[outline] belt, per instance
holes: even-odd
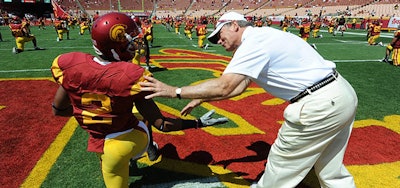
[[[289,103],[294,103],[301,99],[302,98],[306,96],[311,94],[313,92],[327,85],[333,81],[338,77],[338,73],[335,68],[333,71],[331,75],[320,81],[309,87],[303,91],[301,92],[296,96],[289,100],[291,102]]]

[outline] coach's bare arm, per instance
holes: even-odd
[[[220,100],[225,99],[236,96],[244,92],[250,83],[250,80],[247,76],[239,74],[225,74],[221,76],[221,77],[209,80],[197,85],[189,86],[185,86],[181,88],[180,98],[196,99],[215,100]],[[178,87],[171,86],[164,83],[152,77],[145,77],[148,82],[141,82],[140,85],[142,86],[141,91],[150,91],[155,93],[146,96],[146,99],[157,97],[168,97],[172,98],[177,97],[176,90]]]

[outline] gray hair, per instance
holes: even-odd
[[[254,25],[250,22],[242,20],[236,20],[236,21],[240,28],[241,27],[253,26]],[[233,23],[231,21],[230,23],[226,23],[225,26],[229,26]]]

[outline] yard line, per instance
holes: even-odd
[[[336,63],[337,62],[380,62],[381,59],[371,59],[367,60],[330,60]]]
[[[50,73],[50,68],[46,69],[29,69],[13,70],[0,70],[0,73],[10,73],[27,72],[45,72],[49,71]],[[345,63],[362,62],[380,62],[380,59],[366,59],[362,60],[330,60],[336,63],[342,63],[347,62]]]
[[[44,46],[45,50],[50,49],[89,49],[94,48],[90,46],[88,47],[82,46],[76,47],[78,46],[61,46],[59,47],[45,47]],[[9,48],[1,48],[0,51],[10,51],[11,54],[12,52],[12,48],[8,49]],[[32,50],[32,51],[35,49],[31,48],[25,48],[25,51],[29,51]],[[42,47],[41,45],[40,47]]]
[[[41,72],[50,71],[50,68],[46,69],[30,69],[14,70],[0,70],[0,73],[10,73],[25,72]]]

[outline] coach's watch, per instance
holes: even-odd
[[[175,90],[177,98],[180,99],[181,99],[181,93],[182,89],[180,88],[178,88]]]

